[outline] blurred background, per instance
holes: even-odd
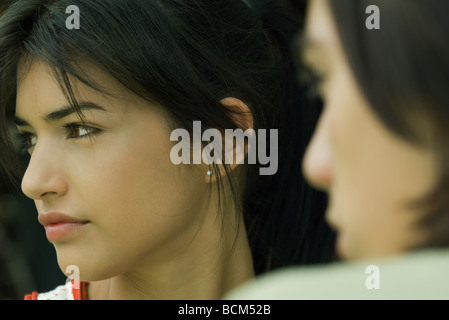
[[[51,290],[64,283],[66,278],[57,265],[56,254],[52,244],[47,241],[43,227],[37,222],[37,212],[33,202],[24,196],[19,190],[15,190],[4,178],[0,176],[0,300],[9,299],[23,299],[25,294],[35,291],[43,292]]]

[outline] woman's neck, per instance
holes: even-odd
[[[233,236],[227,236],[221,232],[220,228],[209,228],[216,223],[216,218],[213,224],[205,222],[193,240],[185,248],[181,253],[164,260],[158,259],[157,264],[151,257],[143,262],[140,266],[120,275],[101,281],[91,282],[88,288],[88,298],[94,300],[100,299],[105,300],[110,299],[115,300],[134,299],[171,300],[175,299],[184,300],[195,300],[220,299],[225,293],[246,281],[254,277],[253,262],[244,224],[242,218],[237,234],[233,233]]]

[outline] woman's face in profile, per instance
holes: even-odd
[[[86,68],[95,81],[113,95],[104,95],[74,80],[77,97],[82,108],[84,124],[70,106],[63,93],[46,65],[34,61],[29,69],[23,69],[19,76],[16,115],[19,130],[28,142],[31,159],[23,179],[22,188],[26,195],[35,200],[41,223],[45,224],[48,239],[55,245],[60,266],[64,270],[69,265],[78,265],[82,278],[93,281],[107,278],[133,268],[138,268],[150,264],[154,266],[157,261],[176,261],[177,255],[181,254],[199,231],[208,198],[209,186],[206,182],[206,172],[198,169],[181,165],[176,167],[170,160],[170,130],[162,109],[132,95],[113,79],[98,70]],[[59,222],[75,222],[65,226]],[[52,215],[52,218],[41,219],[46,215]]]
[[[306,30],[307,44],[302,53],[302,60],[322,77],[319,92],[324,102],[324,109],[312,140],[308,148],[303,164],[303,170],[306,177],[311,184],[327,192],[329,196],[329,206],[327,212],[327,221],[338,231],[337,250],[342,258],[349,259],[377,258],[399,253],[419,244],[425,240],[425,233],[417,224],[423,213],[410,206],[410,202],[420,200],[430,192],[436,184],[436,162],[431,152],[416,146],[392,134],[375,114],[357,84],[344,53],[330,10],[325,0],[312,0],[308,12]]]

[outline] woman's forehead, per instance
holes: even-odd
[[[78,62],[74,63],[75,72],[78,72],[77,76],[64,71],[59,68],[45,63],[39,59],[22,59],[18,66],[18,78],[17,87],[20,92],[21,84],[26,80],[32,80],[34,84],[42,88],[42,83],[46,86],[52,85],[56,89],[62,94],[66,93],[68,89],[72,90],[76,99],[86,95],[91,96],[101,96],[105,98],[115,98],[130,102],[134,102],[138,97],[130,90],[123,85],[111,75],[105,71],[91,63],[83,62]],[[32,87],[26,86],[27,91]],[[76,77],[81,75],[82,79]],[[66,77],[67,83],[63,77]]]

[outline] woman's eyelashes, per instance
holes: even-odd
[[[96,137],[101,131],[100,129],[90,126],[82,124],[76,123],[69,124],[62,126],[65,132],[65,136],[67,140],[73,140],[88,139],[86,138],[92,139]],[[29,132],[18,132],[18,139],[20,148],[19,150],[21,154],[31,153],[38,141],[37,135]]]
[[[32,146],[34,146],[37,142],[37,136],[28,132],[21,132],[17,134],[17,139],[19,147],[19,151],[21,155],[25,155],[31,151]]]

